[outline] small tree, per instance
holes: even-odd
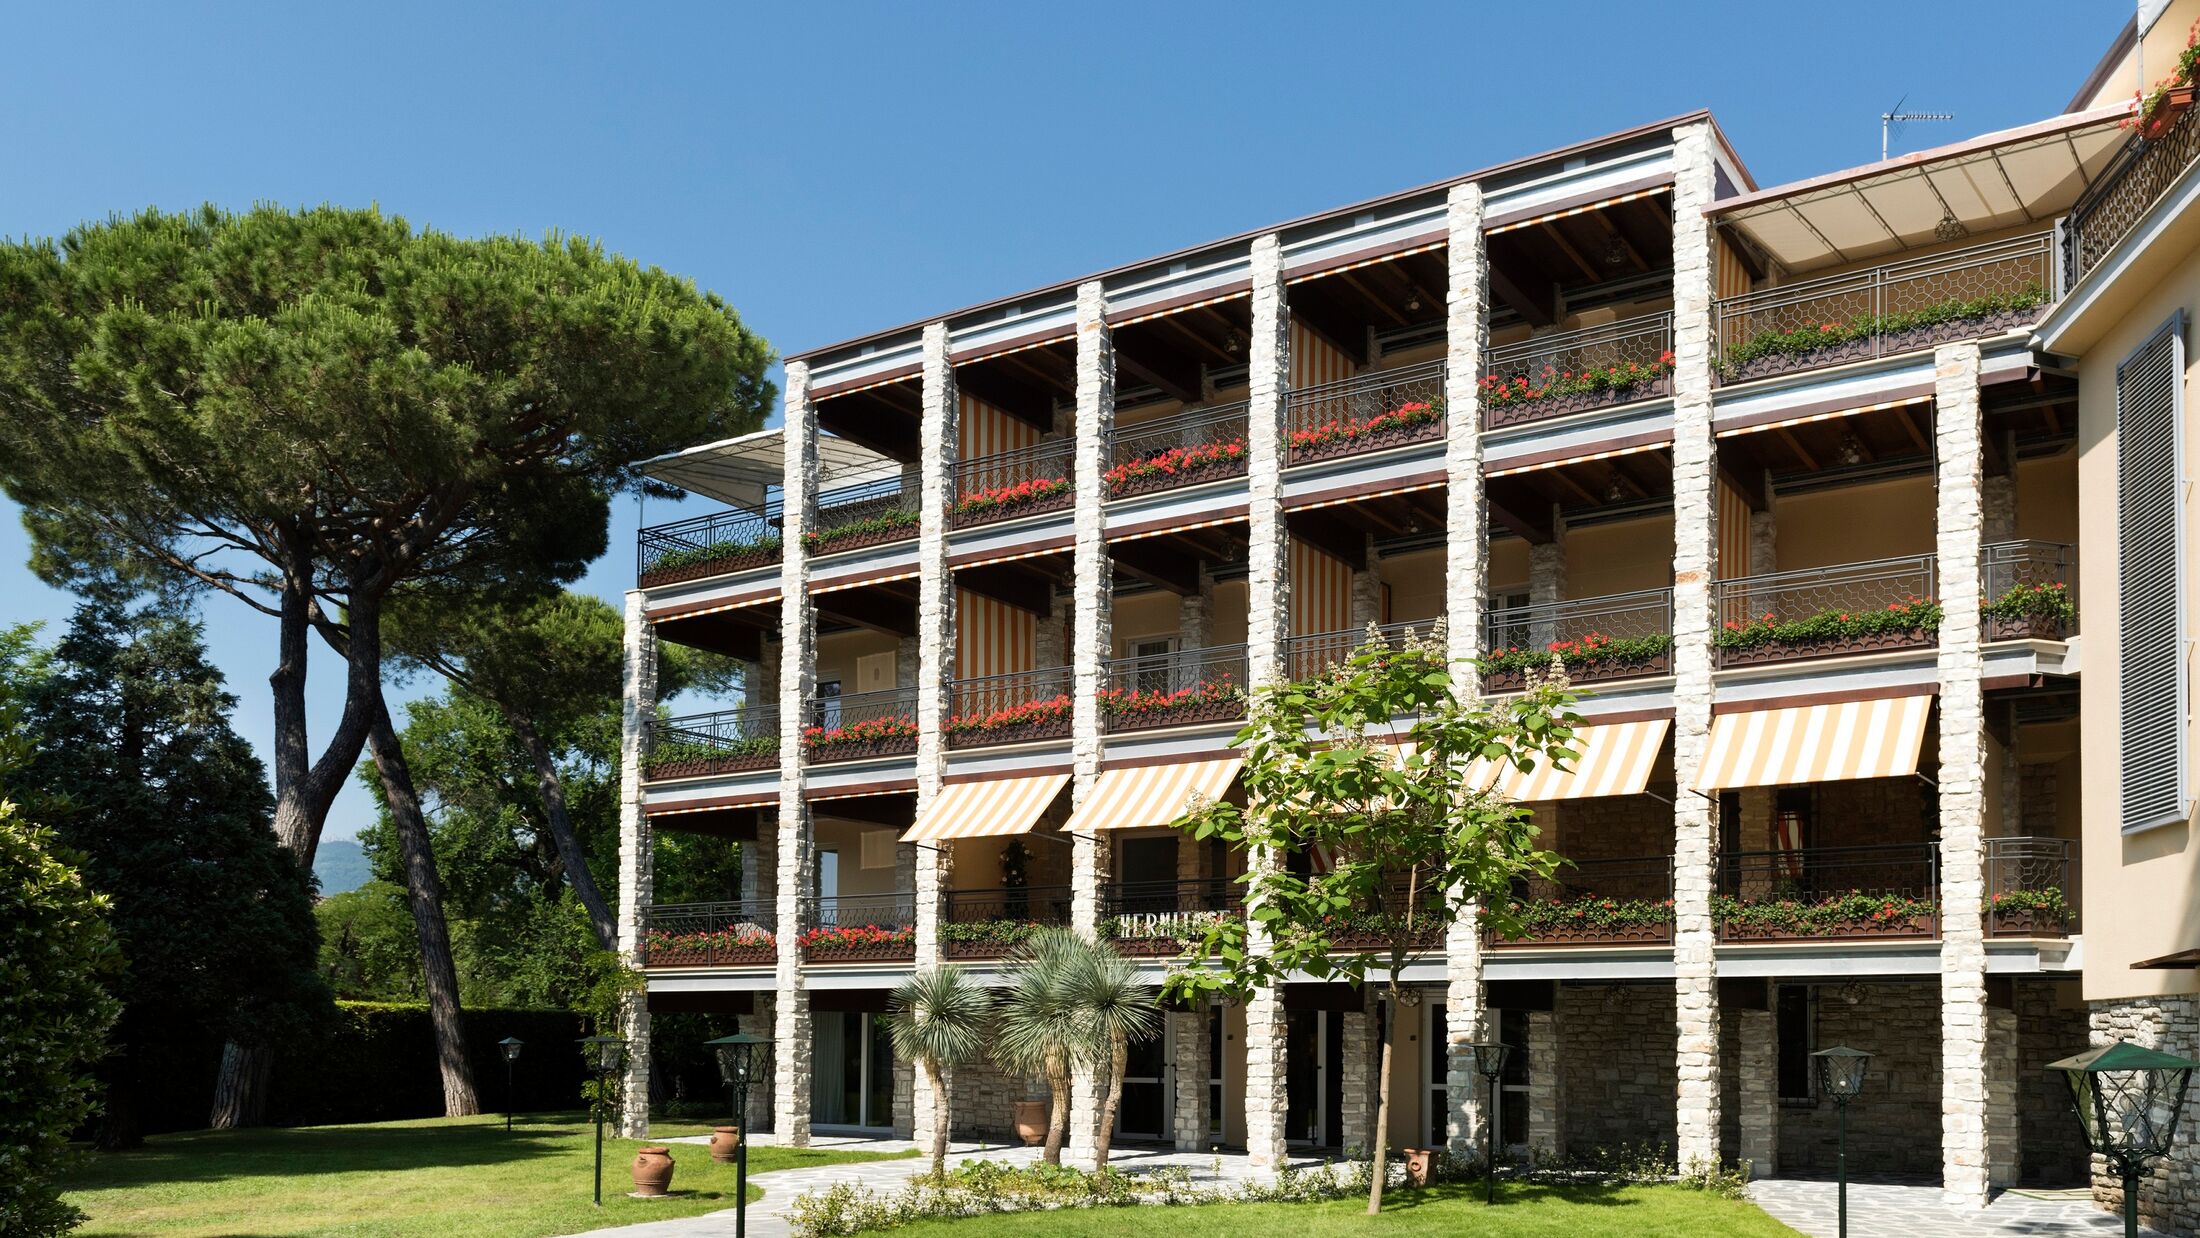
[[[1051,1102],[1048,1128],[1043,1154],[1047,1164],[1060,1165],[1062,1140],[1067,1128],[1072,1072],[1079,1065],[1100,1061],[1106,1046],[1095,1042],[1092,1025],[1079,998],[1089,944],[1071,930],[1051,927],[1037,930],[1020,945],[1011,960],[1013,980],[999,998],[993,1052],[996,1063],[1013,1074],[1043,1077],[1049,1089]]]
[[[1536,832],[1524,811],[1486,791],[1496,770],[1572,759],[1573,715],[1563,677],[1536,680],[1525,693],[1499,704],[1458,697],[1439,629],[1430,639],[1392,650],[1375,633],[1346,663],[1310,681],[1261,688],[1237,742],[1247,753],[1242,775],[1250,808],[1219,801],[1197,805],[1175,823],[1200,839],[1219,838],[1250,853],[1244,886],[1248,920],[1227,918],[1211,926],[1165,983],[1169,996],[1188,1000],[1218,993],[1239,997],[1297,974],[1362,984],[1371,973],[1382,975],[1395,1011],[1403,997],[1402,973],[1415,956],[1471,907],[1498,933],[1518,932],[1509,899],[1515,879],[1552,873],[1559,857],[1533,847]],[[1387,1162],[1390,1086],[1396,1052],[1397,1018],[1384,1020],[1369,1213],[1379,1213]],[[1281,862],[1293,853],[1328,855],[1328,870],[1301,876]],[[1257,947],[1247,923],[1260,929]]]
[[[896,1056],[918,1063],[935,1098],[931,1136],[932,1173],[936,1178],[944,1174],[949,1135],[949,1106],[942,1068],[971,1060],[983,1053],[992,1005],[992,996],[957,967],[944,966],[916,974],[896,988],[889,997],[888,1026]]]
[[[1149,1041],[1160,1031],[1160,1015],[1153,987],[1139,982],[1136,967],[1107,942],[1084,942],[1076,982],[1076,1000],[1094,1042],[1105,1046],[1108,1077],[1096,1138],[1095,1167],[1106,1167],[1131,1044]]]

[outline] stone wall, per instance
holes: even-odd
[[[2101,1045],[2118,1039],[2190,1058],[2200,1056],[2200,994],[2120,999],[2092,1004],[2089,1016],[2092,1044]],[[2154,1164],[2140,1186],[2138,1211],[2142,1222],[2173,1234],[2200,1233],[2200,1123],[2195,1122],[2189,1097],[2185,1117],[2179,1124],[2170,1156]],[[2120,1212],[2122,1205],[2122,1183],[2108,1174],[2105,1161],[2096,1156],[2091,1159],[2094,1200],[2103,1207]]]
[[[1536,825],[1547,832],[1538,844],[1576,861],[1656,857],[1670,854],[1673,839],[1672,808],[1649,794],[1578,799],[1536,808]],[[1670,782],[1647,788],[1668,801],[1674,799],[1675,789]]]
[[[1042,1084],[1010,1076],[989,1062],[978,1061],[955,1066],[949,1077],[951,1138],[959,1140],[980,1140],[990,1143],[1017,1143],[1013,1131],[1013,1102],[1024,1099],[1044,1099],[1047,1091]]]
[[[1677,1082],[1675,993],[1668,987],[1649,985],[1564,985],[1558,989],[1555,1014],[1563,1071],[1564,1141],[1569,1152],[1582,1153],[1594,1147],[1651,1141],[1673,1146],[1676,1136],[1674,1100]]]
[[[2060,1076],[2047,1073],[2047,1064],[2081,1050],[2088,1042],[2087,1012],[2075,981],[2021,980],[2015,984],[2015,1007],[2018,1019],[2018,1111],[2021,1181],[2032,1186],[2074,1186],[2086,1181],[2089,1154],[2080,1127],[2071,1109],[2068,1088]]]
[[[1818,986],[1814,1001],[1815,1049],[1844,1045],[1872,1053],[1862,1095],[1852,1103],[1847,1141],[1851,1175],[1913,1174],[1938,1178],[1942,1165],[1940,991],[1933,983],[1867,983],[1858,987],[1859,999],[1853,1006],[1844,998],[1845,986]],[[1832,1173],[1835,1164],[1837,1115],[1832,1101],[1822,1099],[1814,1107],[1782,1106],[1778,1142],[1778,1166],[1781,1172]]]
[[[1914,777],[1833,781],[1815,785],[1812,806],[1813,845],[1820,847],[1872,846],[1922,843],[1932,836],[1930,788]]]

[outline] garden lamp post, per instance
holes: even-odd
[[[1833,1099],[1837,1114],[1837,1155],[1838,1233],[1841,1238],[1846,1238],[1846,1175],[1845,1152],[1846,1112],[1850,1101],[1861,1092],[1866,1068],[1871,1057],[1870,1053],[1843,1046],[1836,1046],[1810,1054],[1820,1063],[1822,1089]]]
[[[1510,1046],[1493,1042],[1468,1044],[1477,1071],[1486,1081],[1486,1104],[1484,1118],[1486,1135],[1485,1204],[1494,1203],[1494,1182],[1496,1119],[1495,1099],[1498,1083],[1504,1071],[1511,1052]]]
[[[2090,1149],[2103,1157],[2122,1182],[2125,1234],[2130,1238],[2138,1234],[2137,1194],[2146,1164],[2168,1154],[2191,1075],[2199,1062],[2120,1041],[2051,1063],[2046,1069],[2063,1073],[2069,1085],[2073,1104]]]
[[[733,1122],[737,1129],[735,1152],[736,1184],[736,1215],[735,1238],[745,1238],[745,1211],[747,1124],[746,1109],[751,1081],[758,1068],[759,1053],[770,1045],[771,1041],[742,1032],[705,1042],[716,1054],[722,1078],[728,1088]]]
[[[524,1042],[516,1038],[507,1036],[498,1042],[506,1067],[507,1083],[505,1099],[507,1134],[512,1128],[513,1096],[513,1068],[524,1046]]]
[[[611,1087],[611,1080],[619,1065],[625,1048],[625,1041],[620,1037],[597,1035],[578,1040],[583,1047],[584,1057],[589,1058],[598,1069],[599,1085],[595,1099],[594,1204],[600,1208],[602,1167],[604,1110]]]

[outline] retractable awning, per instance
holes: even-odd
[[[1915,775],[1933,697],[1929,693],[1868,700],[1774,708],[1715,716],[1696,788],[1702,791]]]
[[[945,784],[939,795],[900,838],[904,842],[934,842],[954,839],[1019,835],[1031,831],[1045,811],[1071,779],[1068,772],[1021,777],[979,780]]]
[[[1244,758],[1234,755],[1215,759],[1127,767],[1102,771],[1085,803],[1079,807],[1065,828],[1067,832],[1166,827],[1189,807],[1195,795],[1212,801],[1224,795],[1242,766]]]
[[[1579,755],[1566,770],[1546,760],[1530,770],[1478,760],[1469,773],[1470,785],[1481,785],[1511,801],[1527,803],[1640,794],[1646,789],[1672,723],[1669,719],[1659,718],[1578,727],[1571,746]]]

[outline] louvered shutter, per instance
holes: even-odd
[[[2184,618],[2181,407],[2184,372],[2181,314],[2117,367],[2117,399],[2120,635],[2119,650],[2121,821],[2126,832],[2182,821],[2186,818],[2187,682],[2183,664]]]

